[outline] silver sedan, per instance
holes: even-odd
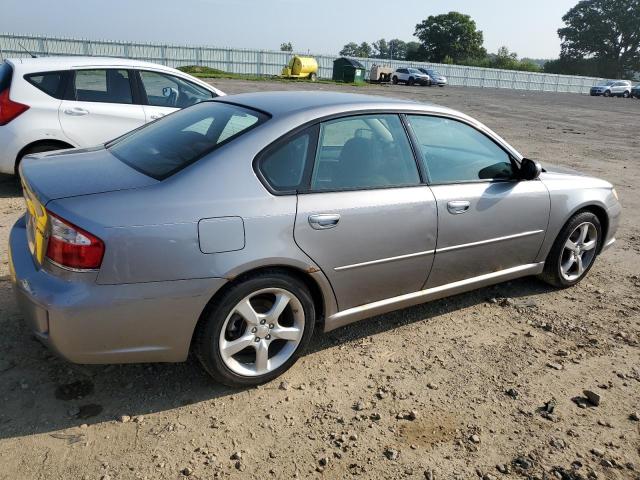
[[[621,208],[612,184],[574,172],[546,169],[523,156],[480,122],[448,108],[367,96],[331,93],[273,92],[224,97],[182,110],[100,147],[27,157],[20,168],[28,212],[14,225],[10,237],[10,265],[17,298],[29,327],[41,341],[73,363],[182,362],[192,350],[215,380],[231,385],[253,385],[271,380],[289,368],[304,351],[317,323],[326,331],[379,314],[523,276],[536,275],[555,286],[568,288],[584,278],[599,254],[614,243]]]

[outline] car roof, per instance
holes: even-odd
[[[425,105],[412,101],[371,95],[335,92],[301,91],[272,91],[268,92],[259,92],[231,95],[220,100],[241,105],[266,112],[273,116],[281,116],[302,111],[311,112],[316,109],[337,108],[341,110],[358,110],[404,108],[414,106]]]
[[[351,112],[376,111],[412,111],[450,115],[465,119],[475,124],[480,122],[458,111],[431,103],[419,103],[414,101],[373,95],[334,92],[306,91],[270,91],[239,94],[227,96],[213,100],[231,103],[268,113],[275,119],[287,117],[304,117],[310,120],[324,116]]]
[[[115,66],[152,68],[169,69],[169,67],[139,60],[114,57],[73,56],[72,56],[50,56],[33,58],[28,57],[14,58],[7,58],[7,62],[23,71],[42,71],[58,69],[65,69],[81,67],[102,66]]]

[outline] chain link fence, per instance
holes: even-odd
[[[37,56],[54,56],[67,55],[121,57],[157,63],[173,67],[195,65],[213,68],[232,73],[258,75],[279,75],[282,68],[286,65],[293,54],[288,52],[210,47],[111,41],[105,41],[26,35],[0,34],[0,57],[4,58],[29,56],[29,52]],[[381,64],[393,67],[417,67],[434,68],[447,77],[450,85],[552,92],[588,93],[590,87],[605,80],[600,78],[514,71],[454,65],[367,58],[357,58],[369,71],[373,64]],[[318,78],[331,79],[333,62],[339,55],[317,55],[306,53],[298,53],[305,56],[313,56],[319,64]]]

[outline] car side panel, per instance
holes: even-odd
[[[607,181],[580,175],[573,175],[545,172],[540,177],[550,192],[551,210],[548,231],[536,261],[544,261],[549,253],[560,231],[573,214],[581,209],[595,206],[605,211],[608,217],[609,226],[602,245],[610,244],[614,241],[619,222],[621,211],[621,207],[612,192],[612,186]]]

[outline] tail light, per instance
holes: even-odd
[[[105,249],[104,244],[100,239],[86,231],[81,229],[51,212],[47,211],[49,218],[49,238],[47,248],[46,256],[55,263],[68,268],[85,270],[86,269],[96,269],[100,267],[103,257]]]
[[[9,88],[6,88],[4,91],[0,92],[0,126],[5,125],[29,109],[29,106],[14,101],[9,98]]]

